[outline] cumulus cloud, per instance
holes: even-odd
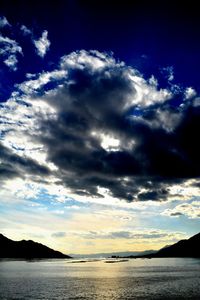
[[[36,48],[37,54],[41,57],[43,58],[46,54],[47,50],[48,51],[50,47],[50,41],[48,39],[48,31],[44,30],[46,31],[43,31],[41,38],[38,39],[33,41]]]
[[[18,61],[17,57],[20,53],[21,55],[23,54],[22,49],[19,45],[15,40],[8,38],[10,37],[5,37],[0,34],[0,47],[1,45],[0,52],[0,57],[4,58],[3,59],[3,62],[11,69],[14,71],[18,70],[17,69],[17,65]]]
[[[4,113],[0,127],[2,131],[2,145],[21,157],[25,156],[47,168],[57,185],[63,186],[71,193],[80,197],[93,197],[109,199],[111,197],[125,200],[129,202],[150,200],[155,201],[166,200],[176,196],[175,189],[172,193],[174,185],[184,186],[193,178],[191,185],[197,184],[200,172],[199,144],[197,140],[200,117],[199,106],[195,104],[196,97],[185,99],[185,90],[182,96],[183,100],[180,106],[175,107],[173,101],[176,96],[171,90],[160,89],[156,79],[152,77],[148,80],[144,79],[138,71],[114,59],[111,55],[94,51],[88,51],[81,50],[62,57],[60,64],[55,71],[28,76],[28,80],[16,86],[16,90],[9,101],[0,108]]]

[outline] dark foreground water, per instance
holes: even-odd
[[[67,260],[47,260],[30,262],[22,261],[0,261],[0,299],[28,299],[32,300],[43,299],[59,299],[72,299],[105,300],[109,299],[113,300],[118,299],[122,300],[133,299],[200,299],[200,260],[196,259],[179,259],[138,259],[118,262],[116,263],[106,263],[105,260],[82,262],[74,262]]]

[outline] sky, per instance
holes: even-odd
[[[102,252],[135,251],[158,249],[199,232],[200,202],[199,192],[200,160],[199,132],[200,126],[200,83],[199,79],[200,59],[200,38],[198,8],[194,1],[185,1],[180,5],[179,1],[52,1],[19,1],[2,0],[0,4],[0,232],[13,240],[30,239],[40,242],[65,253],[85,254]]]

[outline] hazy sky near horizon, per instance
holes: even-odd
[[[179,1],[136,1],[131,2],[101,1],[7,1],[2,0],[0,6],[0,232],[13,239],[32,239],[67,253],[89,253],[156,249],[199,232],[200,206],[199,202],[200,150],[199,142],[200,116],[200,83],[199,79],[200,59],[200,23],[195,2],[185,3],[180,6]]]

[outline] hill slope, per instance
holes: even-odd
[[[142,255],[131,255],[119,256],[122,258],[150,258],[169,257],[189,257],[200,258],[200,233],[199,233],[186,240],[182,240],[172,245],[168,246],[165,247],[153,253]]]
[[[164,248],[160,250],[156,253],[150,256],[153,257],[200,257],[200,233],[199,233],[186,240],[182,240],[170,246]]]
[[[14,241],[8,238],[1,234],[0,235],[0,258],[25,258],[29,259],[40,258],[71,258],[70,256],[62,254],[61,252],[57,251],[54,250],[46,246],[31,240],[25,241],[26,240],[18,241]]]

